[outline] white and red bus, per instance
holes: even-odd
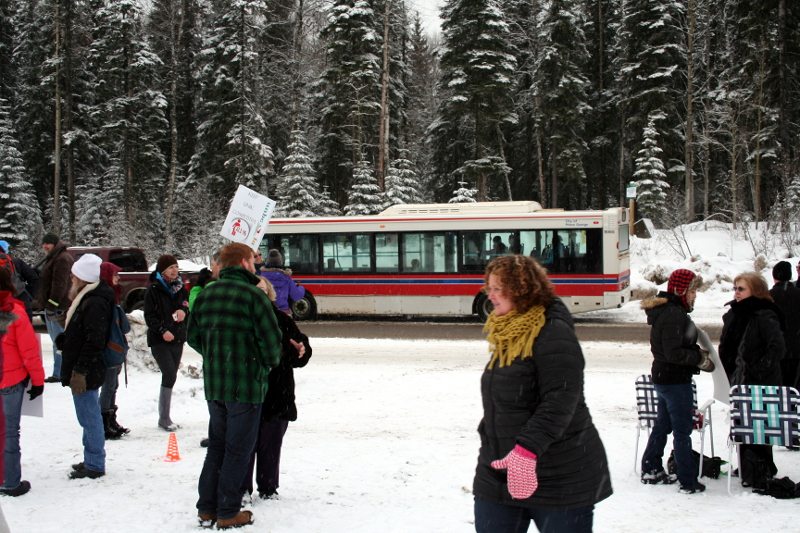
[[[546,267],[558,294],[573,313],[616,307],[629,300],[628,211],[624,208],[611,208],[601,211],[568,211],[542,208],[536,201],[444,204],[406,204],[392,206],[380,214],[369,216],[272,219],[261,247],[265,259],[268,249],[278,249],[283,254],[285,267],[292,270],[294,279],[307,289],[307,298],[292,305],[299,319],[313,318],[318,314],[437,316],[477,314],[483,320],[491,310],[491,304],[482,292],[484,268],[497,255],[519,253],[533,256]]]

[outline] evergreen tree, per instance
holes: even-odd
[[[477,194],[477,189],[468,187],[467,181],[458,181],[459,188],[453,192],[453,196],[449,199],[448,203],[474,203],[478,200],[474,199]]]
[[[666,202],[667,198],[666,190],[670,187],[666,180],[665,168],[661,156],[663,150],[659,147],[658,140],[659,135],[655,125],[655,117],[651,116],[643,133],[642,146],[635,161],[636,170],[633,175],[637,188],[637,202],[639,213],[642,217],[650,218],[657,224],[663,220],[667,212]]]
[[[10,115],[10,107],[7,101],[0,98],[0,238],[9,241],[14,248],[18,247],[29,250],[34,250],[39,242],[42,230],[39,208],[30,183],[26,178],[22,155],[18,148],[19,144]]]
[[[320,210],[318,214],[320,216],[340,216],[342,213],[337,202],[333,200],[327,185],[322,186],[322,194],[318,205]]]
[[[582,209],[586,207],[586,179],[582,161],[587,149],[584,139],[585,117],[590,109],[587,102],[589,82],[585,76],[585,59],[588,55],[583,28],[585,24],[582,8],[573,2],[561,0],[553,0],[550,4],[541,27],[542,34],[538,39],[543,45],[535,65],[532,93],[537,102],[537,121],[541,124],[548,154],[550,195],[550,207],[561,206],[570,209]]]
[[[321,193],[318,181],[309,154],[303,131],[295,130],[292,134],[293,141],[288,148],[288,153],[279,177],[279,183],[282,184],[278,202],[280,209],[276,216],[293,217],[304,217],[317,216],[320,212],[319,204]]]
[[[263,81],[259,68],[262,57],[261,36],[270,30],[266,27],[268,7],[266,0],[236,0],[229,2],[219,2],[207,23],[212,30],[204,41],[203,50],[198,58],[202,88],[202,101],[198,109],[199,119],[197,151],[191,160],[189,182],[182,188],[209,187],[214,197],[219,198],[218,209],[223,209],[240,184],[261,192],[267,192],[267,180],[273,168],[273,153],[267,142],[266,126],[260,102],[259,86]]]
[[[386,178],[386,187],[385,194],[387,207],[396,204],[414,204],[423,202],[422,193],[418,177],[414,169],[413,164],[408,158],[408,150],[401,150],[398,158],[391,161]]]
[[[445,49],[441,59],[442,79],[440,85],[443,99],[431,129],[434,142],[436,173],[442,178],[454,172],[476,182],[479,200],[486,200],[493,191],[501,191],[507,183],[507,166],[505,162],[502,126],[517,123],[510,97],[516,63],[509,41],[509,26],[504,14],[495,0],[448,0],[442,10],[444,43]]]
[[[15,39],[16,27],[13,20],[14,14],[14,8],[17,3],[11,0],[0,0],[0,99],[4,99],[9,103],[13,96],[16,83],[16,70],[13,63],[13,51]]]
[[[164,196],[163,192],[167,163],[161,148],[168,138],[168,125],[165,114],[166,96],[158,89],[161,80],[157,77],[157,68],[162,66],[160,59],[151,50],[143,35],[143,18],[139,3],[134,0],[113,0],[95,12],[95,38],[87,56],[98,82],[92,114],[96,126],[94,140],[108,154],[108,163],[99,185],[108,203],[105,207],[108,216],[113,219],[120,208],[128,226],[142,238],[150,240],[160,237]],[[95,201],[84,197],[84,201]]]
[[[319,161],[321,173],[326,177],[326,184],[330,185],[335,198],[342,205],[350,178],[355,174],[354,163],[362,159],[362,149],[377,144],[377,119],[380,108],[381,34],[376,31],[377,25],[374,12],[369,1],[363,0],[335,0],[327,12],[327,24],[322,33],[329,43],[326,54],[327,66],[317,91],[321,95],[320,110],[321,132]]]
[[[356,165],[354,172],[350,194],[347,204],[344,209],[344,213],[348,216],[363,215],[370,215],[380,212],[383,204],[383,195],[378,187],[376,178],[372,166],[366,158],[362,158]]]

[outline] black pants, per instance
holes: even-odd
[[[162,374],[162,379],[161,386],[168,388],[172,388],[176,382],[177,374],[182,355],[183,343],[175,342],[171,343],[164,343],[151,346],[151,351],[157,363]]]
[[[253,489],[253,471],[257,460],[256,477],[256,485],[259,493],[274,493],[279,486],[280,457],[283,438],[288,427],[288,421],[277,419],[268,421],[261,421],[256,445],[250,461],[248,474],[245,480],[243,489],[252,494]]]
[[[741,444],[739,452],[741,454],[740,465],[741,463],[740,477],[742,484],[754,488],[762,489],[766,488],[766,480],[777,474],[777,468],[774,463],[773,458],[773,450],[771,445]]]
[[[793,359],[785,359],[781,360],[782,381],[782,385],[797,388],[800,386],[800,359]]]

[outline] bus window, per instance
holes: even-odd
[[[409,233],[403,235],[403,271],[408,272],[417,271],[435,273],[456,272],[456,233],[448,232],[446,233]]]
[[[399,272],[399,239],[396,233],[383,234],[378,232],[375,237],[376,272]]]
[[[371,247],[369,234],[326,234],[322,236],[323,264],[325,271],[342,272],[367,272],[371,270],[370,257]]]
[[[619,224],[619,252],[622,253],[629,249],[629,226],[626,222],[626,224]]]
[[[463,270],[470,272],[483,272],[485,264],[485,254],[483,250],[483,232],[462,232],[461,237]]]
[[[284,267],[292,269],[294,274],[315,274],[320,272],[319,265],[319,248],[318,237],[315,235],[280,235],[265,237],[264,244],[259,249],[266,260],[269,249],[277,249],[281,252],[284,262]]]
[[[602,230],[596,229],[564,229],[555,231],[551,230],[520,231],[521,242],[531,247],[530,256],[534,258],[552,273],[602,273]]]

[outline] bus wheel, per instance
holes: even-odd
[[[475,306],[475,310],[478,316],[482,322],[486,321],[489,315],[494,309],[493,305],[490,301],[485,294],[481,294],[476,297]]]
[[[312,320],[316,318],[317,310],[316,302],[312,294],[307,289],[305,296],[299,300],[295,301],[291,304],[291,309],[295,320]]]

